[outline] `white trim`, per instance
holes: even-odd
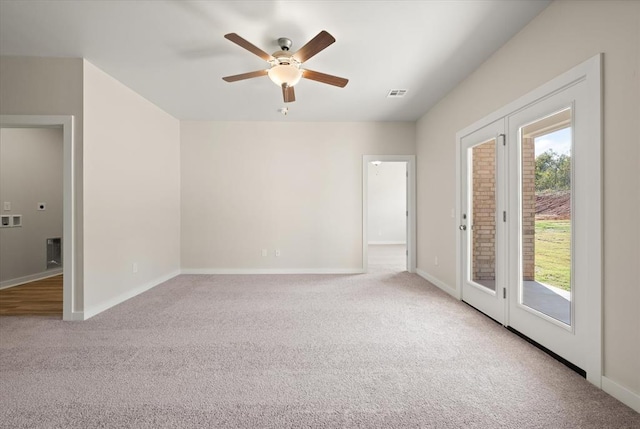
[[[624,404],[628,406],[640,414],[640,395],[630,390],[607,377],[602,375],[602,390],[614,397]]]
[[[71,321],[84,321],[84,312],[80,311],[76,311],[78,312],[73,312],[71,318],[68,320]]]
[[[70,115],[0,115],[0,128],[21,128],[62,126],[63,132],[63,255],[64,266],[63,271],[64,276],[63,283],[63,320],[74,320],[74,313],[76,313],[75,292],[76,281],[75,276],[76,261],[75,256],[76,249],[75,236],[75,187],[76,181],[74,159],[75,146],[74,137],[74,117]]]
[[[426,272],[420,269],[416,269],[416,274],[417,274],[424,279],[450,295],[460,301],[460,297],[458,291],[441,280]]]
[[[134,289],[125,292],[104,302],[85,309],[83,313],[79,313],[84,317],[80,320],[86,320],[121,303],[138,295],[149,290],[154,287],[171,279],[179,275],[181,270],[177,270],[170,273],[143,284]]]
[[[406,241],[369,241],[368,244],[371,245],[405,245],[406,243]]]
[[[368,180],[368,171],[369,163],[377,160],[385,162],[407,162],[408,179],[407,212],[408,210],[407,227],[408,232],[407,237],[407,271],[411,273],[416,272],[416,168],[415,155],[363,155],[362,166],[362,268],[361,272],[366,273],[368,269]]]
[[[239,268],[183,268],[180,274],[211,275],[229,275],[274,274],[363,274],[364,272],[359,268],[352,269],[336,268],[312,268],[290,269],[277,269],[279,268],[269,269]]]
[[[0,290],[9,288],[36,281],[41,280],[52,277],[57,276],[63,273],[63,268],[55,268],[47,271],[33,274],[13,279],[11,279],[0,282]]]

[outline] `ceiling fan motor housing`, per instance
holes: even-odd
[[[288,38],[286,38],[282,37],[277,39],[278,46],[280,47],[282,51],[289,51],[292,45],[292,41]]]

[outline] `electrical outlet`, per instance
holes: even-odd
[[[280,257],[281,255],[281,251],[278,249],[277,248],[274,252],[274,253],[276,257]]]
[[[135,261],[132,265],[132,271],[133,273],[137,273],[138,271],[138,263],[136,262]]]
[[[262,257],[267,257],[268,255],[268,250],[266,249],[262,249],[261,254]]]

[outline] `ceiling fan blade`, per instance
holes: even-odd
[[[268,74],[268,70],[257,70],[259,71],[255,71],[236,75],[223,77],[222,79],[226,81],[227,82],[232,82],[258,77],[260,77]]]
[[[343,78],[318,72],[306,69],[304,69],[303,72],[302,77],[308,79],[331,85],[343,88],[347,85],[348,79]]]
[[[323,30],[311,40],[296,52],[293,56],[296,60],[302,63],[306,61],[318,53],[323,50],[336,41],[334,37],[327,32]]]
[[[254,45],[235,33],[230,33],[223,36],[227,39],[245,49],[251,52],[266,61],[270,61],[274,58],[269,54]]]
[[[294,87],[292,86],[288,86],[285,84],[283,84],[282,87],[283,94],[283,98],[285,103],[294,102],[295,100],[295,96]]]

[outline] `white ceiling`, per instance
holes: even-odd
[[[280,1],[86,0],[82,1],[0,0],[0,54],[55,57],[83,57],[177,118],[186,120],[319,121],[415,121],[547,6],[549,1],[538,0],[396,1]],[[222,37],[233,31],[269,53],[278,50],[276,39],[284,36],[293,40],[293,52],[322,30],[330,32],[338,41],[305,63],[310,69],[347,78],[350,83],[343,89],[304,79],[295,87],[297,101],[289,104],[289,115],[285,118],[277,110],[284,106],[281,90],[266,77],[231,83],[224,82],[221,77],[266,68],[263,60]],[[408,89],[407,96],[399,99],[385,98],[389,89]]]

